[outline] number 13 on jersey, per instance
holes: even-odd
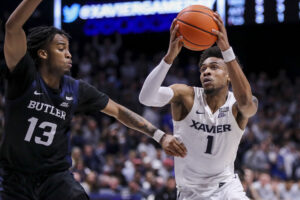
[[[49,122],[45,121],[41,123],[40,123],[38,127],[42,129],[46,129],[48,126],[50,129],[50,131],[45,131],[43,132],[43,136],[47,137],[47,140],[45,141],[42,140],[41,137],[36,136],[34,137],[34,141],[35,143],[47,146],[51,145],[53,141],[57,126],[56,124]],[[38,122],[38,119],[34,117],[32,117],[27,120],[31,123],[30,124],[25,137],[24,140],[28,142],[30,142],[32,139],[33,134]]]

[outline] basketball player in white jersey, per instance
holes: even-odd
[[[169,48],[167,53],[161,62],[147,77],[142,88],[139,98],[141,103],[148,106],[152,106],[161,107],[169,103],[171,104],[172,114],[174,126],[174,133],[185,145],[187,149],[187,156],[175,159],[175,174],[178,191],[178,200],[248,200],[238,177],[234,172],[234,163],[239,143],[249,118],[255,114],[257,110],[257,99],[252,96],[250,85],[236,59],[232,49],[229,44],[226,30],[220,17],[217,13],[214,13],[215,20],[219,27],[219,31],[213,30],[217,37],[217,46],[207,49],[201,56],[199,65],[201,74],[200,78],[203,88],[197,87],[193,87],[182,84],[175,84],[168,87],[161,86],[164,79],[172,63],[182,48],[181,36],[176,37],[178,26],[174,20],[170,30],[171,34]],[[229,91],[229,82],[232,86],[233,92]]]

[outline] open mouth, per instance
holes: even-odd
[[[203,80],[203,84],[206,85],[212,83],[212,79],[208,78],[204,78]]]

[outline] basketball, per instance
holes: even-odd
[[[212,31],[212,29],[219,30],[218,26],[213,18],[213,11],[207,7],[200,5],[192,5],[187,7],[180,12],[177,16],[177,24],[179,24],[179,27],[177,35],[182,35],[183,39],[184,46],[189,49],[195,51],[199,51],[204,50],[212,46],[216,41],[217,37]]]

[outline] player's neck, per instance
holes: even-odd
[[[46,84],[47,84],[47,86],[53,89],[59,89],[60,87],[60,83],[61,77],[56,74],[56,75],[48,71],[47,68],[43,67],[41,67],[39,71],[41,76]]]
[[[213,113],[217,111],[222,105],[224,105],[227,99],[228,92],[228,88],[226,87],[225,87],[212,94],[205,94],[205,97],[206,101],[212,112]]]

